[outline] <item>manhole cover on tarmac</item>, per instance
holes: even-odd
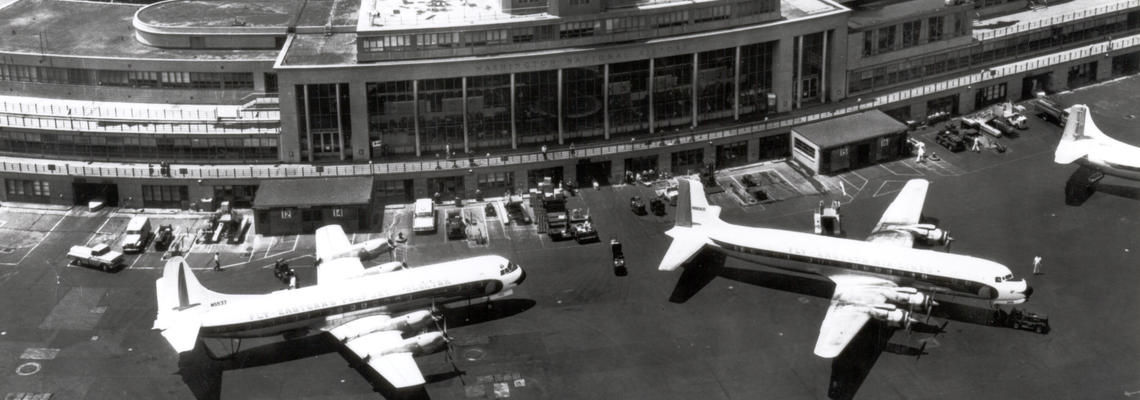
[[[482,349],[474,348],[472,349],[468,349],[463,352],[463,356],[466,360],[471,361],[476,361],[484,357],[485,353]]]

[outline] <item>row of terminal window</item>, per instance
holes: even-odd
[[[733,5],[719,5],[693,10],[686,10],[647,16],[633,16],[590,21],[568,22],[556,25],[532,26],[482,31],[392,35],[382,37],[362,39],[362,50],[366,52],[396,51],[420,48],[434,48],[466,47],[531,42],[541,40],[565,39],[594,36],[600,34],[612,34],[695,24],[730,19],[733,14]],[[766,12],[768,7],[760,7],[755,13]],[[740,14],[747,14],[749,10],[743,10]]]

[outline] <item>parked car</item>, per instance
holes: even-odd
[[[152,235],[150,222],[148,217],[144,216],[136,216],[131,218],[127,225],[127,227],[123,241],[122,247],[124,253],[140,253],[144,251]]]
[[[110,246],[104,243],[100,243],[90,247],[77,245],[70,248],[67,255],[70,262],[77,265],[101,269],[104,271],[109,271],[117,268],[123,265],[123,257],[122,253],[110,250]]]
[[[168,250],[174,238],[173,229],[171,225],[167,224],[168,225],[161,225],[158,231],[157,231],[154,243],[155,250],[160,251],[164,251]]]

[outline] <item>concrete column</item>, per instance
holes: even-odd
[[[352,117],[350,121],[351,142],[351,146],[354,150],[353,159],[361,161],[371,159],[371,153],[373,149],[371,145],[371,138],[368,125],[367,92],[367,88],[363,82],[354,82],[349,84],[349,110]]]
[[[803,77],[803,44],[804,40],[803,36],[798,36],[795,38],[797,49],[796,54],[797,52],[795,63],[796,63],[794,75],[793,86],[795,102],[794,109],[800,109],[802,105],[802,95],[803,89],[799,87],[802,83]]]
[[[312,137],[310,129],[311,125],[309,99],[309,85],[305,83],[303,93],[305,120],[303,128],[308,145],[308,161],[313,162],[313,152],[314,154]]]
[[[603,65],[603,96],[602,100],[603,104],[603,122],[604,138],[609,141],[610,137],[610,119],[608,103],[609,90],[609,63]]]
[[[777,94],[777,99],[776,112],[786,112],[791,110],[794,103],[795,95],[794,91],[795,87],[792,83],[795,78],[793,70],[794,66],[793,58],[795,38],[791,40],[779,40],[776,46],[774,58],[773,75],[773,92]]]
[[[300,125],[298,116],[303,115],[304,110],[300,109],[301,105],[297,103],[296,86],[290,83],[290,84],[280,86],[280,113],[281,133],[278,137],[279,160],[287,162],[300,162],[300,157],[299,146],[304,129]]]
[[[1112,63],[1113,57],[1103,57],[1101,58],[1095,59],[1096,67],[1096,77],[1095,81],[1100,82],[1112,79]],[[1019,83],[1020,79],[1018,79]]]
[[[413,116],[415,139],[415,154],[419,158],[422,154],[420,134],[419,111],[418,84],[418,80],[413,80],[413,98],[414,108]]]
[[[829,31],[825,30],[822,34],[821,64],[820,85],[820,94],[822,103],[827,103],[829,93],[827,84],[828,66],[828,35]]]
[[[699,83],[698,74],[699,76],[699,53],[694,51],[692,59],[692,81],[690,85],[691,91],[691,127],[696,129],[698,122],[698,105]]]
[[[516,98],[516,73],[510,73],[510,102],[511,134],[511,145],[512,149],[518,149],[517,130]]]
[[[747,158],[746,163],[752,163],[758,161],[760,156],[759,153],[759,140],[754,138],[749,138],[747,141]]]
[[[741,46],[735,46],[734,71],[734,89],[733,112],[733,116],[734,120],[739,120],[740,108],[740,79],[741,57]]]
[[[343,120],[340,115],[341,110],[340,93],[340,83],[334,83],[334,91],[337,120],[337,131],[338,151],[339,159],[343,161],[345,158],[344,152],[345,148],[344,143],[344,134],[342,120]]]
[[[564,101],[563,96],[564,96],[563,81],[563,69],[559,68],[557,71],[557,114],[558,122],[557,143],[562,146],[563,142],[564,126],[563,105]]]
[[[650,57],[649,60],[648,87],[648,97],[649,133],[651,134],[655,132],[655,116],[654,93],[655,87],[654,83],[655,71],[655,65],[654,58]]]
[[[465,154],[470,152],[469,141],[468,118],[467,88],[467,77],[463,76],[461,79],[462,92],[463,132],[463,138],[464,152]]]

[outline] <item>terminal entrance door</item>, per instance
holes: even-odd
[[[108,183],[95,183],[77,182],[73,184],[75,204],[86,206],[90,201],[97,200],[103,201],[106,206],[113,207],[118,206],[118,190],[116,184]]]
[[[592,183],[595,178],[600,185],[610,185],[609,179],[612,163],[609,161],[591,162],[590,159],[582,159],[576,164],[577,182],[578,186],[583,188],[592,187]]]
[[[1027,76],[1023,78],[1022,87],[1022,91],[1020,99],[1029,99],[1034,97],[1037,92],[1041,91],[1046,92],[1050,91],[1049,87],[1051,82],[1052,72]]]

